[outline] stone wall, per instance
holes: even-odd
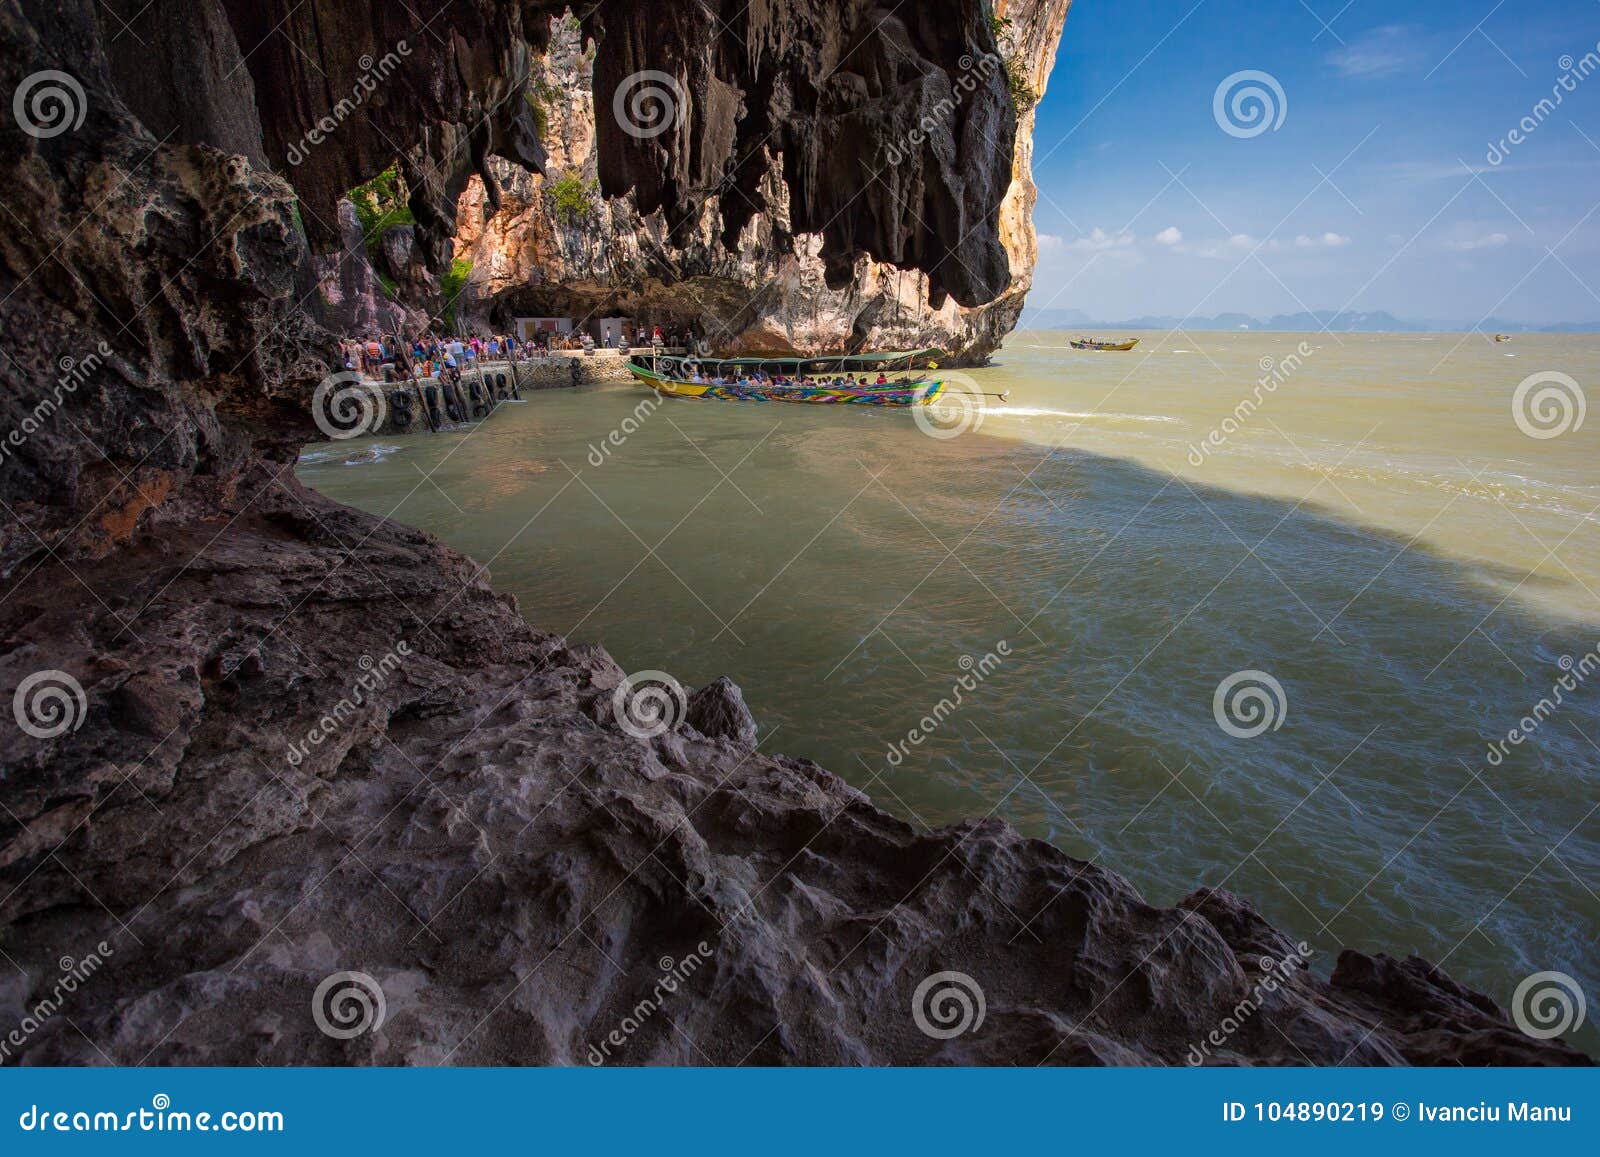
[[[512,362],[485,362],[464,372],[459,385],[437,378],[381,385],[385,400],[382,422],[371,429],[372,434],[392,434],[432,432],[491,417],[495,409],[504,402],[521,400],[524,392],[605,384],[625,384],[633,380],[622,358],[597,352],[594,356],[554,354],[548,357]]]

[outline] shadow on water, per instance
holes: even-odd
[[[1599,994],[1600,728],[1599,626],[1545,622],[1503,591],[1522,574],[1496,575],[1311,507],[1195,485],[1116,459],[976,438],[933,441],[879,415],[790,415],[785,407],[669,408],[594,466],[587,453],[637,397],[601,391],[571,402],[525,407],[464,441],[402,438],[402,453],[354,471],[329,461],[301,467],[306,480],[334,497],[420,525],[491,566],[496,586],[516,593],[537,625],[605,643],[627,668],[665,668],[689,684],[727,673],[743,686],[764,731],[763,748],[816,758],[913,823],[935,826],[989,813],[1129,877],[1153,902],[1170,903],[1200,884],[1223,885],[1252,899],[1273,922],[1323,951],[1340,946],[1425,955],[1507,1004],[1518,981],[1536,970],[1562,970]],[[1222,680],[1242,671],[1265,672],[1274,725],[1247,739],[1219,726],[1212,698]],[[1564,674],[1563,702],[1491,763],[1487,749],[1551,699]],[[971,685],[954,711],[940,708],[964,674]],[[1575,1042],[1600,1052],[1592,1025]],[[539,509],[536,529],[506,541]]]

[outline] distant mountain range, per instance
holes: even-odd
[[[1475,330],[1493,333],[1577,333],[1600,332],[1600,322],[1539,326],[1496,318],[1480,321],[1402,320],[1385,311],[1354,311],[1320,310],[1260,318],[1240,313],[1224,313],[1209,317],[1145,316],[1117,321],[1097,320],[1077,309],[1024,309],[1018,328],[1084,331],[1128,330],[1241,330],[1295,332],[1463,332]]]

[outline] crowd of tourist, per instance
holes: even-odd
[[[373,336],[364,341],[344,341],[341,350],[344,370],[361,372],[364,376],[392,381],[407,378],[449,378],[458,381],[462,372],[479,362],[521,360],[548,355],[548,350],[532,340],[521,342],[507,335],[474,336],[440,339],[431,336],[404,343],[392,337]]]
[[[597,342],[586,330],[563,333],[545,332],[520,340],[513,336],[497,334],[449,338],[421,337],[407,343],[393,336],[370,336],[364,340],[351,339],[341,342],[340,356],[344,370],[362,373],[366,377],[391,381],[415,378],[459,380],[461,373],[482,361],[524,361],[548,357],[553,352],[594,352]],[[693,331],[667,331],[640,326],[635,332],[636,342],[630,342],[627,330],[606,336],[606,348],[616,348],[625,353],[635,345],[646,349],[683,348],[695,341]]]

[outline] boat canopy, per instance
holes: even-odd
[[[780,370],[792,368],[798,372],[808,369],[847,372],[854,370],[883,369],[902,365],[909,369],[916,362],[924,362],[944,355],[937,347],[911,351],[763,358],[756,357],[736,358],[702,358],[680,355],[661,355],[660,360],[666,362],[693,363],[707,370],[740,369]]]

